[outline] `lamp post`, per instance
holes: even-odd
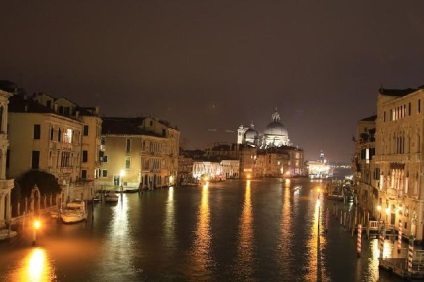
[[[36,245],[37,235],[37,231],[40,227],[40,222],[39,220],[35,220],[34,222],[33,229],[33,236],[32,245],[34,246]]]
[[[125,170],[121,169],[120,174],[120,188],[121,196],[122,198],[123,188],[123,178],[125,175]]]

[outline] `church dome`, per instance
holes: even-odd
[[[264,133],[265,135],[284,136],[288,136],[288,134],[287,130],[284,126],[280,121],[280,116],[278,112],[276,110],[272,116],[272,122],[267,125],[265,130]]]
[[[257,131],[254,129],[253,128],[249,128],[245,133],[245,138],[248,139],[256,139],[258,135]]]
[[[255,144],[257,142],[258,136],[258,132],[254,129],[254,125],[253,122],[252,122],[249,129],[247,129],[244,135],[244,137],[245,143],[250,144]]]
[[[283,136],[287,136],[288,134],[287,130],[280,121],[273,121],[272,122],[268,124],[264,132],[264,134],[269,135]]]

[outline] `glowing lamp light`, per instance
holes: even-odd
[[[377,207],[378,212],[379,211],[381,211],[381,207],[382,208],[379,204]]]
[[[251,175],[249,174],[247,174],[246,178],[249,179],[251,179]]]
[[[386,214],[388,215],[389,214],[391,210],[390,211],[390,207],[387,207],[385,210]]]
[[[35,220],[37,221],[34,221],[34,228],[37,230],[40,228],[41,224],[39,220]]]

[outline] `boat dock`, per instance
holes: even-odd
[[[408,272],[408,265],[407,258],[403,257],[404,258],[379,258],[379,268],[391,272],[401,278],[410,280],[414,279],[415,280],[424,280],[424,263],[419,260],[413,260],[412,265],[412,270]]]

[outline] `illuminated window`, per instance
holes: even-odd
[[[63,142],[68,143],[72,143],[72,136],[73,132],[72,129],[67,129],[63,134]]]

